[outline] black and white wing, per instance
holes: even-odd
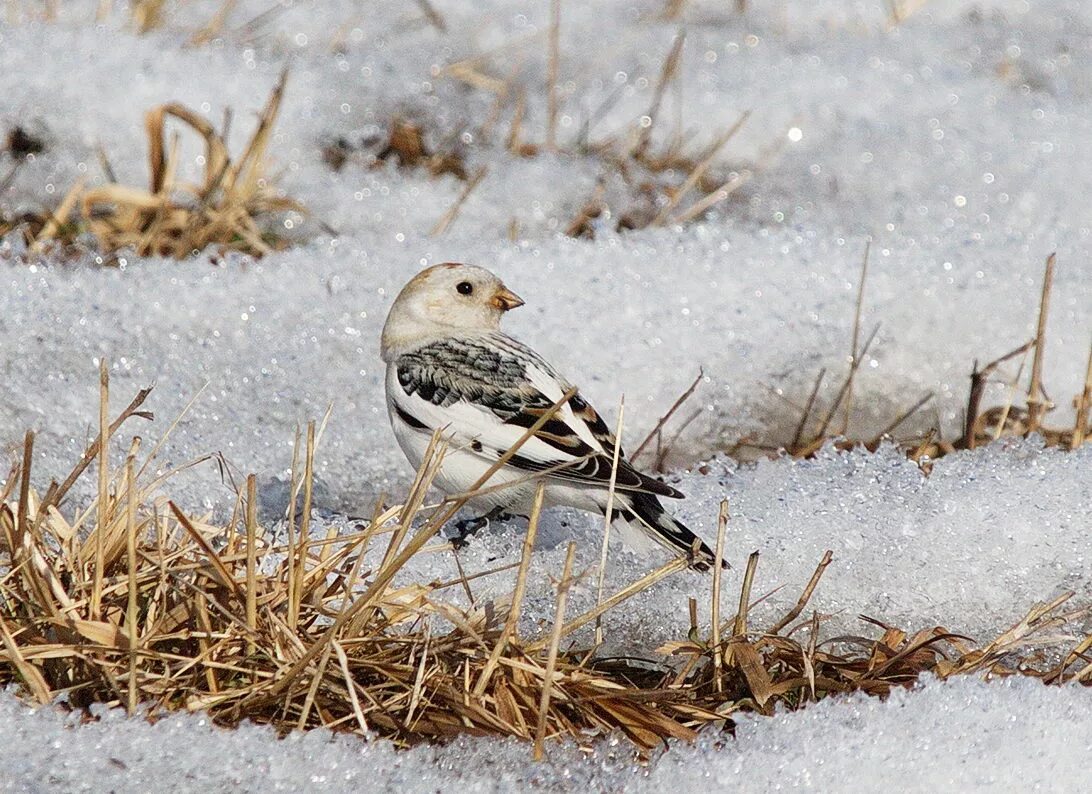
[[[450,338],[432,343],[400,357],[394,362],[398,383],[392,398],[394,412],[408,427],[430,434],[438,427],[459,446],[492,461],[510,449],[572,386],[538,355],[515,340],[499,332],[478,337]],[[610,483],[615,439],[599,415],[578,393],[521,446],[508,464],[532,472],[556,468],[548,476],[574,483],[606,487]],[[634,469],[620,451],[616,490],[676,498],[683,496],[669,486]]]

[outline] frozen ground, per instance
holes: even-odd
[[[96,357],[111,359],[116,407],[150,381],[157,421],[127,430],[156,439],[203,384],[209,384],[164,451],[164,467],[220,450],[237,470],[271,478],[287,470],[295,425],[335,407],[316,461],[324,509],[367,515],[377,494],[400,495],[409,478],[387,427],[376,338],[393,293],[423,264],[457,259],[494,267],[527,302],[509,325],[565,371],[610,416],[623,393],[631,448],[703,366],[702,415],[685,437],[679,465],[707,457],[741,435],[775,433],[796,420],[762,386],[778,386],[799,402],[818,367],[844,368],[863,241],[874,239],[864,324],[884,324],[856,391],[862,426],[876,427],[932,389],[947,434],[958,424],[971,363],[1006,353],[1032,334],[1043,258],[1059,254],[1045,376],[1063,416],[1082,379],[1092,325],[1092,280],[1088,276],[1092,182],[1092,11],[1083,2],[932,2],[895,30],[885,25],[887,2],[759,3],[741,20],[713,2],[690,2],[675,22],[657,20],[658,2],[564,4],[561,139],[617,90],[619,99],[593,129],[593,138],[623,131],[647,110],[670,38],[685,26],[681,100],[669,91],[663,116],[709,141],[749,108],[753,117],[726,151],[732,163],[771,159],[737,198],[701,224],[578,241],[557,236],[593,191],[600,163],[566,156],[519,159],[476,137],[465,143],[468,164],[490,169],[445,237],[427,235],[464,186],[453,178],[349,164],[337,175],[321,163],[321,145],[339,135],[355,140],[381,131],[395,112],[420,120],[437,140],[478,128],[493,99],[440,74],[447,64],[518,41],[482,67],[528,91],[527,135],[542,138],[545,9],[435,0],[449,28],[444,35],[422,21],[416,3],[286,4],[256,27],[243,25],[270,4],[241,2],[224,39],[200,48],[181,45],[219,3],[191,3],[160,32],[136,38],[115,18],[99,28],[88,22],[96,3],[63,4],[60,22],[34,22],[30,3],[0,30],[0,132],[19,122],[44,135],[49,149],[21,168],[0,202],[7,211],[53,204],[79,173],[101,180],[96,148],[101,143],[122,182],[145,182],[144,109],[175,99],[219,117],[234,107],[233,139],[239,144],[283,65],[292,76],[270,157],[280,185],[341,233],[333,238],[304,223],[309,242],[260,262],[174,263],[128,258],[124,272],[78,267],[0,265],[0,445],[13,449],[27,427],[37,429],[39,477],[66,472],[97,423]],[[747,553],[763,551],[755,592],[788,585],[761,608],[767,616],[791,603],[825,548],[836,554],[813,605],[849,626],[861,612],[914,629],[939,623],[980,637],[1009,625],[1036,601],[1070,588],[1089,600],[1090,450],[1067,456],[1026,443],[945,458],[927,481],[894,451],[741,467],[716,457],[701,471],[673,474],[689,497],[679,514],[710,538],[720,498],[732,498],[730,604]],[[225,736],[180,719],[150,730],[119,720],[57,736],[58,719],[4,705],[2,718],[29,748],[5,747],[24,781],[40,781],[65,753],[54,748],[114,741],[155,747],[170,730],[185,747],[238,742],[251,767],[224,754],[222,770],[181,755],[164,775],[217,775],[220,788],[267,773],[288,787],[350,768],[394,786],[454,783],[483,766],[490,778],[560,787],[565,773],[605,788],[650,785],[661,774],[696,789],[715,781],[824,787],[902,783],[937,759],[937,785],[967,789],[1018,767],[1023,784],[1058,789],[1089,743],[1088,693],[959,682],[877,702],[834,703],[774,721],[746,723],[738,743],[670,752],[645,783],[624,763],[565,750],[545,771],[524,767],[525,748],[483,741],[401,755],[315,736],[275,746],[261,730]],[[708,604],[708,581],[689,573],[644,594],[607,627],[646,646],[683,632],[687,596]],[[546,573],[557,572],[567,539],[579,539],[584,567],[596,557],[598,524],[560,511],[548,516],[535,563],[527,630],[551,613]],[[470,545],[463,563],[475,571],[516,559],[520,529],[503,526]],[[172,495],[192,505],[224,506],[231,494],[208,465],[171,486]],[[121,764],[102,767],[114,787],[176,760],[119,754]],[[639,576],[651,562],[618,553],[608,573],[612,587]],[[449,578],[451,553],[437,551],[416,562],[409,575]],[[506,573],[475,583],[479,597],[508,591]],[[76,780],[82,755],[55,785]]]

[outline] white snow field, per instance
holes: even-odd
[[[377,336],[393,295],[423,265],[455,259],[495,268],[528,304],[508,318],[508,329],[555,362],[612,421],[625,394],[626,441],[633,448],[700,370],[706,378],[690,406],[703,409],[681,438],[667,477],[688,495],[677,515],[711,540],[720,499],[732,501],[724,607],[731,610],[748,553],[762,551],[754,593],[783,588],[755,609],[755,625],[788,609],[826,548],[835,555],[812,603],[836,630],[866,631],[860,613],[912,630],[938,625],[988,640],[1040,602],[1072,589],[1075,605],[1092,602],[1092,447],[1066,454],[1027,440],[946,457],[926,476],[895,449],[738,465],[719,453],[742,436],[783,436],[799,415],[766,387],[802,404],[818,369],[829,367],[828,391],[845,370],[864,243],[873,240],[862,326],[883,325],[856,384],[857,428],[869,434],[931,390],[937,401],[909,424],[956,435],[973,361],[993,360],[1033,335],[1044,258],[1058,252],[1044,376],[1061,426],[1070,421],[1092,337],[1092,160],[1092,5],[1080,0],[934,0],[893,26],[887,0],[754,2],[742,17],[727,3],[693,0],[667,21],[660,1],[562,3],[559,140],[570,143],[593,116],[592,140],[626,132],[648,111],[672,37],[686,30],[677,92],[668,90],[653,139],[661,143],[676,124],[707,144],[749,110],[752,116],[724,151],[727,163],[756,169],[751,182],[698,223],[617,234],[604,218],[593,241],[561,236],[605,172],[600,159],[562,154],[519,159],[504,150],[510,110],[489,142],[479,134],[494,97],[449,77],[443,67],[488,52],[481,69],[527,92],[526,136],[541,142],[545,125],[545,46],[550,4],[433,0],[447,31],[430,26],[416,3],[239,2],[220,38],[199,47],[185,44],[221,3],[169,4],[164,28],[139,37],[128,28],[125,2],[102,25],[93,22],[97,2],[59,4],[59,19],[42,22],[40,3],[10,3],[0,24],[0,134],[18,123],[46,140],[47,149],[19,168],[0,198],[3,212],[53,206],[79,175],[101,183],[100,144],[122,183],[147,182],[143,111],[176,100],[218,119],[233,108],[231,143],[240,146],[283,67],[291,76],[269,155],[271,177],[338,234],[305,217],[288,217],[300,245],[262,259],[167,261],[127,255],[123,269],[25,259],[15,236],[0,242],[0,446],[10,451],[34,428],[38,480],[67,472],[97,427],[97,359],[111,361],[114,411],[151,381],[154,423],[134,421],[121,432],[157,439],[205,385],[165,448],[162,469],[219,450],[237,473],[258,472],[270,515],[277,511],[276,478],[287,476],[296,425],[333,410],[316,458],[318,528],[369,513],[379,493],[397,501],[411,477],[387,425]],[[1092,695],[1081,687],[1047,688],[1032,681],[927,683],[886,700],[834,699],[794,714],[742,719],[735,739],[712,733],[638,768],[624,742],[602,741],[591,754],[557,744],[540,766],[519,743],[471,739],[405,751],[316,732],[279,741],[266,729],[213,730],[198,716],[173,716],[152,726],[108,712],[95,724],[0,699],[0,779],[12,790],[145,790],[169,780],[176,790],[574,790],[986,790],[1072,791],[1092,748]],[[469,169],[489,169],[444,236],[428,236],[465,187],[451,176],[350,162],[336,174],[321,161],[325,143],[381,136],[395,114],[420,121],[433,142],[460,139]],[[604,622],[612,647],[644,653],[685,633],[687,597],[697,597],[708,620],[709,580],[687,572],[642,593]],[[554,510],[543,520],[524,617],[527,633],[547,629],[566,542],[576,539],[581,570],[597,563],[602,524],[590,516]],[[168,494],[195,509],[229,510],[234,496],[210,462],[170,482]],[[518,559],[522,523],[487,530],[460,557],[468,573]],[[659,563],[614,549],[607,584],[614,590]],[[414,560],[405,575],[429,580],[454,576],[450,552]],[[510,592],[509,573],[474,581],[478,598]],[[198,173],[200,150],[184,144],[183,172]],[[571,609],[587,606],[595,593],[581,585]],[[0,185],[12,163],[0,153]]]

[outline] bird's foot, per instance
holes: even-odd
[[[488,527],[492,521],[503,521],[510,520],[516,516],[506,512],[504,508],[497,506],[485,514],[456,521],[454,525],[455,533],[448,539],[456,550],[464,548],[468,543],[470,538],[482,529]]]

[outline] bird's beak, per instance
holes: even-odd
[[[501,288],[490,300],[490,304],[501,311],[508,311],[524,305],[524,301],[518,296],[506,287]]]

